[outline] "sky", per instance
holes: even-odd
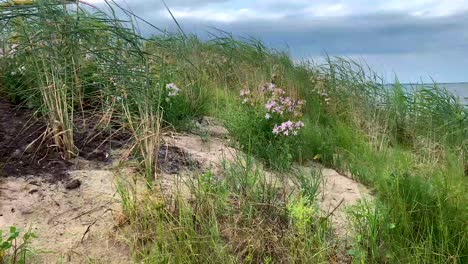
[[[294,59],[311,59],[319,63],[325,55],[346,57],[367,63],[388,82],[392,82],[396,75],[401,82],[415,82],[435,80],[439,82],[468,82],[468,0],[166,0],[167,5],[186,33],[207,34],[214,27],[230,32],[239,37],[252,37],[260,39],[269,47],[288,51]],[[161,0],[115,0],[158,27],[176,30],[175,25]],[[88,3],[99,5],[105,0],[87,0]],[[141,24],[142,33],[151,34],[150,29]]]

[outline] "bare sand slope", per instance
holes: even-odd
[[[41,177],[31,176],[0,178],[0,228],[4,230],[13,225],[24,229],[31,228],[39,237],[33,241],[33,247],[39,251],[33,263],[132,263],[126,244],[119,229],[119,220],[122,216],[120,205],[114,182],[115,176],[108,166],[97,169],[92,167],[74,166],[81,169],[69,171],[70,180],[66,182],[51,182]],[[222,161],[233,161],[239,153],[227,144],[225,129],[216,125],[208,126],[208,137],[192,134],[172,134],[164,136],[158,159],[161,166],[160,183],[164,193],[169,194],[180,189],[198,173],[209,170],[219,174],[222,169]],[[337,238],[346,241],[350,234],[345,212],[346,207],[354,204],[360,199],[368,195],[369,191],[358,183],[332,169],[321,168],[323,178],[318,200],[324,216],[330,217]],[[266,172],[272,182],[278,175],[272,172]],[[312,164],[301,169],[307,170],[320,165]],[[281,184],[293,185],[293,181],[282,181]],[[79,181],[79,186],[70,186],[75,180]],[[132,169],[128,170],[132,174]]]

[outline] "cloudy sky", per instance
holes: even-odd
[[[319,61],[325,53],[366,61],[370,65],[388,81],[392,81],[395,73],[402,82],[428,81],[431,77],[440,82],[459,82],[468,81],[468,0],[166,0],[167,4],[186,32],[205,33],[214,27],[231,32],[237,36],[258,38],[271,47],[288,50],[295,59],[307,58]],[[160,0],[116,0],[129,8],[135,13],[159,27],[174,29],[174,25]],[[104,0],[87,0],[87,2],[98,3]],[[142,25],[142,31],[149,31]]]

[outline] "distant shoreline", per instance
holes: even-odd
[[[436,82],[434,83],[438,85],[455,84],[467,84],[468,86],[468,82],[446,82],[444,83],[440,82]],[[399,83],[402,85],[429,85],[433,83],[431,83]],[[396,83],[387,83],[384,85],[393,85]]]

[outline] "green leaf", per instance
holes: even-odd
[[[3,250],[7,250],[11,247],[11,243],[10,243],[6,241],[4,241],[4,242],[0,244],[0,249]]]

